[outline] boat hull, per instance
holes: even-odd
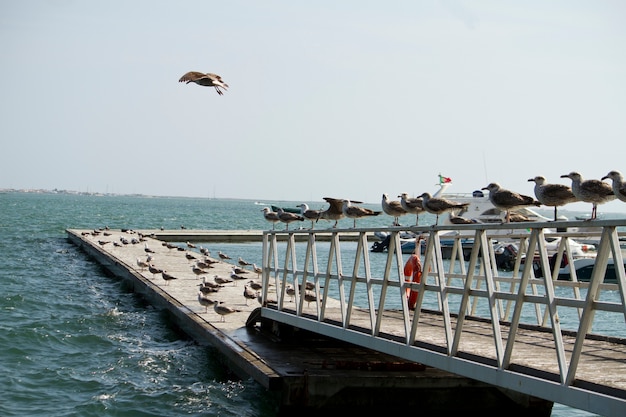
[[[585,282],[590,282],[595,264],[594,264],[593,260],[575,260],[576,270],[576,276],[578,281]],[[617,283],[617,274],[614,263],[611,258],[608,263],[604,278],[604,283]],[[571,281],[572,279],[570,272],[570,266],[565,267],[560,269],[558,280],[564,280]],[[626,267],[626,262],[624,266]]]

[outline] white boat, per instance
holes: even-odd
[[[503,227],[489,232],[490,236],[496,235],[500,241],[507,241],[506,236],[513,234],[518,234],[525,232],[519,229],[515,231],[504,226],[505,222],[506,212],[500,210],[493,205],[489,199],[489,194],[479,190],[469,193],[451,193],[447,191],[451,184],[450,182],[439,184],[440,188],[434,195],[456,202],[470,203],[466,209],[456,211],[440,217],[440,223],[447,225],[456,224],[451,219],[460,217],[471,220],[477,223],[502,223]],[[558,222],[554,222],[552,218],[548,218],[540,214],[531,208],[527,207],[521,207],[511,211],[511,222],[551,222],[555,223],[555,228],[551,229],[545,229],[546,233],[563,232],[577,232],[580,230],[575,227],[565,228],[559,227]],[[583,232],[587,233],[594,232],[598,236],[591,236],[585,239],[583,243],[594,247],[599,241],[599,236],[601,232],[601,228],[592,228],[586,227]],[[568,221],[566,216],[559,215],[558,220]]]
[[[440,188],[433,196],[443,198],[456,202],[469,203],[468,208],[459,210],[440,216],[440,224],[451,225],[456,223],[450,218],[461,217],[471,220],[477,223],[493,223],[502,224],[504,227],[489,231],[493,244],[500,249],[496,252],[501,269],[508,269],[514,262],[517,249],[518,238],[512,238],[511,235],[518,235],[529,232],[507,228],[505,223],[506,212],[500,210],[493,205],[489,199],[488,193],[478,190],[471,193],[451,193],[446,190],[452,185],[449,181],[438,184]],[[449,258],[455,237],[460,236],[465,260],[469,257],[473,244],[474,231],[467,231],[466,235],[461,231],[449,231],[441,234],[442,252],[444,259]],[[512,221],[540,222],[549,222],[553,220],[546,217],[527,207],[522,207],[511,211]],[[568,237],[569,248],[574,258],[585,258],[591,256],[587,251],[593,246],[582,244]],[[401,236],[400,240],[402,253],[409,254],[415,250],[415,236]],[[371,251],[379,252],[387,249],[388,242],[385,241],[386,233],[380,231],[377,235],[381,242],[376,242]],[[546,242],[546,247],[550,256],[557,252],[560,241],[560,237]],[[566,231],[557,227],[552,232]],[[563,220],[568,220],[563,216],[558,217]],[[550,233],[550,228],[545,230]]]
[[[489,195],[481,190],[476,190],[471,193],[451,193],[447,191],[451,184],[450,182],[439,184],[440,188],[434,195],[434,197],[444,198],[456,202],[465,203],[469,203],[468,207],[441,217],[443,224],[454,224],[450,217],[460,217],[480,223],[503,223],[505,220],[506,212],[500,210],[493,205],[489,199]],[[527,207],[523,207],[511,211],[511,215],[512,221],[549,221],[552,220]],[[567,219],[563,216],[562,219]]]

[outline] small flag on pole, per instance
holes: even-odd
[[[439,183],[442,184],[447,183],[449,183],[453,180],[449,177],[445,177],[440,174],[439,175]]]

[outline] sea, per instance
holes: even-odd
[[[273,204],[292,208],[303,202],[273,201],[268,202],[232,199],[102,195],[60,192],[12,192],[0,192],[0,278],[2,287],[0,304],[0,416],[116,416],[243,416],[266,417],[278,415],[275,397],[252,379],[241,379],[229,371],[214,348],[199,345],[170,325],[166,314],[150,305],[129,290],[123,281],[107,274],[99,265],[67,240],[66,229],[95,229],[107,227],[114,229],[222,229],[256,230],[272,228],[262,216],[262,208]],[[205,246],[214,253],[220,250],[261,265],[261,243],[231,244],[208,242]],[[590,416],[595,415],[555,403],[552,416]],[[384,215],[363,220],[356,225],[371,227],[389,227],[393,219]],[[420,216],[420,224],[434,224],[434,217]],[[325,208],[327,203],[306,202],[312,209]],[[380,210],[379,205],[363,205]],[[330,227],[328,223],[316,227]]]

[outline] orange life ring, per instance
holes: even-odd
[[[404,271],[405,281],[411,281],[415,283],[420,283],[422,274],[422,267],[420,259],[417,254],[412,254],[406,262],[404,267]],[[418,291],[407,288],[406,290],[406,294],[408,301],[408,305],[409,309],[414,310],[416,306],[418,295]]]

